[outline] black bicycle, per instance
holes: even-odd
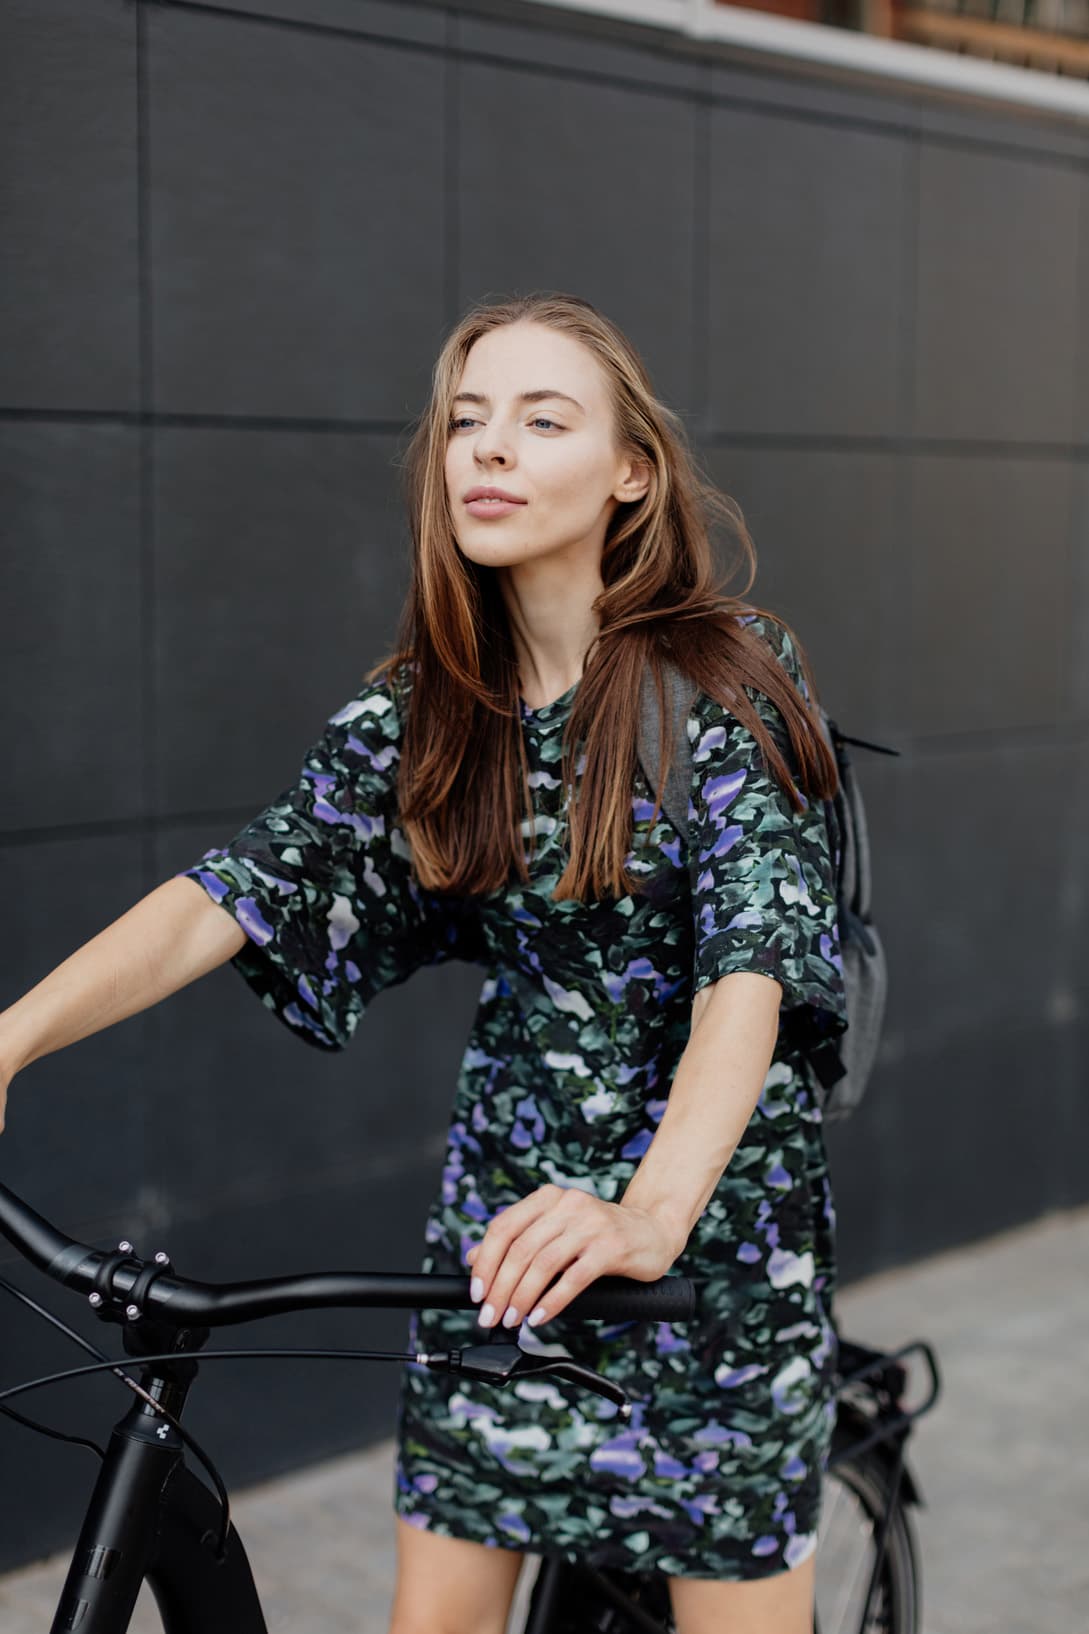
[[[201,1360],[280,1356],[412,1362],[503,1386],[515,1379],[548,1374],[612,1400],[624,1419],[632,1405],[619,1387],[570,1358],[534,1355],[496,1337],[471,1347],[431,1354],[347,1349],[205,1350],[213,1328],[292,1311],[339,1307],[472,1309],[468,1278],[416,1274],[328,1272],[229,1284],[202,1283],[178,1276],[165,1251],[143,1260],[126,1240],[107,1252],[70,1238],[0,1184],[0,1230],[34,1266],[88,1299],[101,1321],[121,1326],[125,1353],[138,1365],[137,1379],[124,1358],[110,1358],[3,1278],[0,1287],[95,1356],[94,1362],[0,1390],[0,1403],[49,1384],[99,1371],[113,1371],[138,1398],[113,1428],[107,1449],[37,1423],[4,1404],[0,1410],[28,1428],[93,1449],[102,1460],[50,1633],[126,1634],[142,1583],[149,1583],[166,1634],[268,1634],[257,1590],[219,1471],[179,1420]],[[818,1553],[817,1634],[918,1634],[919,1563],[907,1507],[920,1498],[904,1455],[912,1424],[938,1398],[938,1369],[931,1349],[920,1341],[890,1356],[842,1343],[837,1424]],[[531,1560],[517,1599],[519,1634],[673,1634],[667,1585],[662,1575],[600,1571],[547,1556]],[[669,1275],[653,1283],[603,1276],[569,1304],[569,1314],[594,1321],[685,1321],[696,1312],[697,1290],[688,1279]],[[921,1356],[930,1373],[929,1393],[919,1406],[906,1406],[907,1356]],[[212,1479],[211,1489],[185,1462],[186,1446]]]

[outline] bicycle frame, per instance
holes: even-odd
[[[536,1594],[522,1634],[553,1634],[555,1617],[565,1578],[573,1568],[565,1561],[554,1556],[542,1558]],[[615,1606],[619,1609],[632,1629],[644,1634],[665,1634],[664,1626],[637,1604],[606,1575],[588,1566],[579,1566],[576,1570]]]
[[[134,1402],[113,1429],[69,1567],[50,1634],[111,1634],[128,1627],[142,1582],[146,1580],[156,1600],[166,1634],[268,1634],[249,1560],[232,1520],[222,1559],[214,1549],[221,1519],[218,1499],[184,1462],[184,1442],[171,1425],[144,1402]],[[189,1359],[170,1364],[170,1377],[157,1374],[143,1382],[179,1418],[197,1367]]]
[[[134,1404],[113,1430],[51,1626],[51,1634],[109,1634],[128,1626],[142,1582],[146,1579],[158,1605],[166,1634],[268,1634],[249,1560],[232,1521],[224,1560],[218,1561],[214,1549],[220,1507],[213,1493],[184,1463],[183,1444],[174,1431],[141,1404]]]

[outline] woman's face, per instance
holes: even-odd
[[[609,518],[620,501],[639,497],[647,486],[614,447],[612,411],[606,376],[585,345],[560,331],[529,321],[522,321],[492,330],[478,338],[469,351],[451,410],[445,467],[448,502],[459,547],[464,555],[481,566],[512,567],[545,560],[572,562],[589,554],[599,563]],[[478,487],[498,487],[521,502],[511,506],[468,505],[466,496]]]

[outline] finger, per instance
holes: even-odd
[[[573,1299],[600,1276],[605,1274],[600,1254],[595,1245],[591,1245],[569,1265],[553,1288],[544,1290],[539,1303],[535,1304],[526,1319],[535,1328],[559,1316]]]
[[[527,1226],[551,1208],[562,1196],[562,1187],[546,1185],[506,1208],[490,1221],[483,1238],[475,1250],[472,1265],[473,1275],[471,1289],[473,1299],[478,1302],[486,1300],[496,1272],[511,1242]]]
[[[612,1225],[613,1207],[576,1188],[563,1189],[551,1209],[510,1244],[490,1289],[487,1302],[492,1306],[496,1320],[512,1328],[531,1310],[543,1290],[595,1236]]]
[[[573,1225],[569,1225],[563,1232],[534,1255],[524,1274],[517,1281],[509,1294],[501,1319],[506,1327],[516,1328],[535,1310],[549,1287],[577,1261],[590,1247],[592,1239]]]
[[[492,1326],[500,1322],[511,1305],[513,1289],[528,1275],[532,1275],[540,1256],[547,1254],[550,1267],[549,1275],[555,1275],[558,1268],[567,1261],[581,1244],[573,1245],[569,1242],[566,1257],[556,1258],[558,1244],[562,1242],[568,1228],[566,1219],[555,1207],[537,1219],[510,1243],[487,1291],[480,1313],[481,1326]],[[544,1286],[546,1280],[538,1272],[537,1281],[539,1286]],[[521,1311],[531,1308],[523,1303]]]

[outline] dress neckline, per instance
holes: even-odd
[[[523,721],[529,724],[541,724],[554,721],[564,714],[572,702],[580,681],[576,681],[561,696],[538,708],[531,708],[519,694],[519,699]]]

